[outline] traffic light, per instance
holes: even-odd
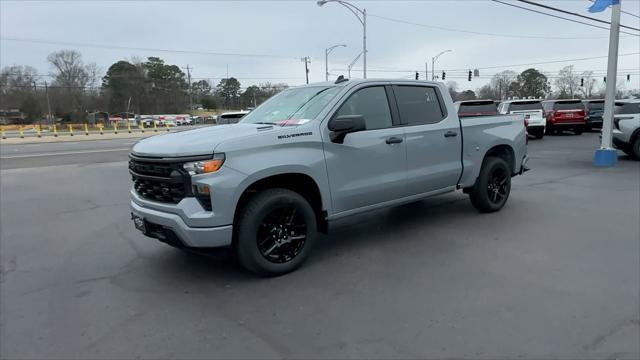
[[[442,80],[444,81],[446,77],[446,73],[444,70],[442,73]]]
[[[471,70],[469,70],[468,75],[468,81],[471,81],[472,80],[472,76],[473,74]]]
[[[415,80],[419,80],[419,73],[417,72],[415,72]]]
[[[603,81],[605,84],[607,80],[606,79],[606,75],[603,79]]]
[[[626,79],[627,82],[630,82],[630,74],[627,74]]]
[[[580,82],[580,86],[583,87],[584,87],[584,78],[581,78]]]

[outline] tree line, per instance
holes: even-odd
[[[572,64],[561,69],[552,81],[547,76],[537,69],[531,68],[525,70],[519,74],[510,70],[503,71],[492,76],[490,82],[476,90],[457,91],[457,83],[451,81],[446,83],[452,97],[455,101],[481,99],[505,100],[514,98],[519,99],[529,98],[542,99],[604,98],[605,86],[598,86],[598,81],[595,77],[593,71],[588,71],[580,73],[576,72]],[[622,97],[622,91],[618,89],[618,97]]]
[[[52,53],[46,58],[51,67],[51,72],[45,75],[39,74],[34,67],[22,65],[5,66],[0,72],[0,109],[8,110],[17,109],[26,114],[26,123],[39,122],[49,117],[65,121],[80,122],[86,121],[91,112],[107,112],[111,113],[132,112],[139,114],[187,113],[192,103],[194,108],[200,107],[213,110],[226,109],[244,109],[258,105],[270,97],[289,86],[285,84],[274,84],[266,82],[243,89],[239,80],[233,77],[222,79],[215,85],[205,79],[200,79],[189,84],[187,75],[178,65],[168,64],[160,57],[148,57],[145,61],[134,59],[130,61],[122,60],[110,65],[103,77],[95,63],[85,63],[80,53],[74,50],[60,50]]]
[[[86,121],[89,113],[95,112],[151,114],[183,113],[200,107],[213,110],[232,109],[246,109],[258,105],[289,86],[283,83],[273,84],[268,82],[243,88],[239,80],[233,77],[221,79],[216,85],[207,79],[191,79],[179,65],[165,63],[160,57],[149,57],[145,60],[135,59],[117,61],[108,68],[103,76],[95,63],[85,63],[80,53],[74,50],[59,50],[46,57],[52,71],[47,75],[40,74],[31,66],[18,65],[8,66],[0,70],[0,110],[18,109],[26,115],[26,122],[39,122],[49,117],[74,122]],[[604,86],[600,86],[592,72],[577,73],[572,65],[565,67],[551,79],[537,69],[531,68],[519,73],[509,70],[493,75],[489,83],[476,90],[459,91],[456,82],[446,82],[453,100],[528,98],[590,98],[603,96]]]

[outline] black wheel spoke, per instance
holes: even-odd
[[[265,215],[257,231],[257,235],[258,249],[264,258],[271,262],[278,263],[285,263],[290,261],[296,257],[303,249],[307,236],[307,227],[304,216],[299,212],[296,206],[287,205],[274,209]]]

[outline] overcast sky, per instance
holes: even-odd
[[[84,62],[95,62],[104,71],[117,60],[158,56],[171,64],[193,67],[193,79],[208,78],[215,84],[227,74],[239,78],[243,86],[266,81],[304,84],[304,65],[299,58],[311,56],[310,81],[324,81],[324,48],[336,44],[346,44],[347,48],[336,48],[329,58],[331,74],[346,74],[347,65],[362,51],[362,27],[353,14],[337,3],[317,7],[315,0],[283,1],[18,1],[0,0],[0,63],[2,67],[15,64],[35,66],[42,75],[52,71],[46,61],[47,54],[60,49],[74,49],[82,52]],[[436,71],[447,70],[447,80],[456,80],[460,90],[476,89],[486,82],[489,76],[503,70],[521,71],[531,66],[502,66],[607,55],[608,31],[541,15],[486,0],[448,1],[355,1],[351,3],[368,11],[368,50],[369,77],[412,77],[415,70],[424,71],[426,61],[442,50],[452,49],[437,61]],[[627,89],[640,87],[640,37],[623,35],[620,42],[620,54],[637,53],[619,58],[619,72],[631,74],[632,83],[625,83],[625,74],[618,78]],[[594,70],[601,85],[606,68],[606,58],[532,66],[553,75],[563,66],[574,64],[577,71]],[[542,1],[548,5],[608,20],[610,12],[592,15],[587,12],[588,0]],[[481,35],[437,29],[391,21],[381,17],[430,26],[493,34]],[[640,0],[622,0],[623,11],[640,14]],[[640,28],[640,18],[623,14],[622,24]],[[467,82],[466,70],[480,68],[482,78]],[[252,56],[224,56],[189,52],[208,52],[256,55]],[[352,73],[353,77],[362,77],[360,60]],[[44,41],[36,43],[18,41],[14,39]],[[138,48],[174,50],[170,51],[145,50]],[[89,43],[106,47],[89,47]]]

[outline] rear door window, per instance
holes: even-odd
[[[402,122],[411,125],[431,124],[439,122],[445,118],[445,112],[442,105],[437,91],[434,87],[414,86],[394,86],[394,91],[397,102],[400,117]]]

